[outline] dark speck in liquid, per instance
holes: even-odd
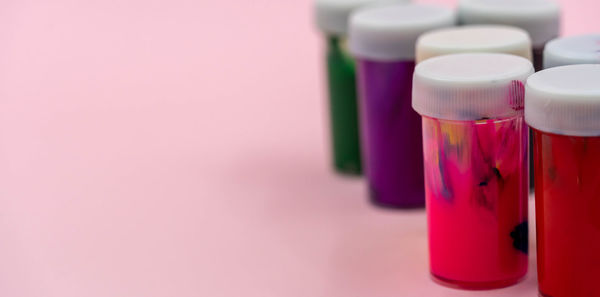
[[[510,234],[513,240],[513,247],[522,252],[526,254],[528,254],[528,222],[526,221],[516,226]]]

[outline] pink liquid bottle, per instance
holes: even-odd
[[[527,271],[528,245],[527,199],[528,195],[527,157],[528,136],[523,114],[524,82],[534,71],[531,61],[518,56],[494,53],[467,53],[441,56],[425,60],[417,65],[413,81],[413,93],[412,106],[422,117],[425,182],[431,274],[434,280],[448,286],[469,289],[492,289],[514,284],[524,277]]]
[[[535,187],[538,283],[541,295],[551,297],[600,297],[600,289],[600,196],[600,65],[591,65],[587,64],[555,67],[538,72],[528,79],[526,89],[525,119],[533,131],[534,141]]]

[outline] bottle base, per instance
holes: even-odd
[[[443,286],[456,289],[469,290],[486,290],[497,289],[506,287],[514,285],[518,283],[525,278],[521,276],[509,279],[503,280],[483,282],[471,282],[452,280],[441,277],[436,275],[432,273],[431,277],[434,282]]]
[[[383,201],[376,199],[372,196],[370,196],[370,203],[375,206],[379,208],[394,210],[411,210],[422,209],[425,207],[425,203],[395,203]]]
[[[340,166],[334,165],[333,170],[334,168],[335,173],[336,173],[343,176],[361,176],[362,174],[362,169],[356,166]]]

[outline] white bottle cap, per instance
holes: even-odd
[[[560,8],[557,3],[550,0],[460,0],[458,8],[459,20],[460,24],[501,24],[519,27],[527,31],[531,37],[533,46],[537,48],[543,46],[545,43],[559,35],[560,25]]]
[[[423,33],[437,28],[453,26],[455,22],[455,16],[453,11],[443,7],[419,4],[396,4],[361,8],[351,16],[349,37],[350,51],[356,56],[364,59],[381,61],[414,60],[415,56],[415,44],[418,37]]]
[[[328,34],[339,36],[343,36],[347,34],[348,21],[351,13],[358,8],[363,6],[380,4],[394,2],[405,3],[411,0],[315,0],[315,8],[316,22],[319,29]]]
[[[546,132],[564,135],[581,136],[600,136],[600,65],[586,65],[572,65],[556,67],[540,71],[528,78],[526,88],[525,115],[526,121],[532,128]]]
[[[413,81],[412,107],[420,114],[429,117],[448,120],[465,121],[488,119],[500,119],[523,115],[524,85],[527,77],[534,72],[532,63],[527,59],[513,55],[494,53],[466,53],[441,56],[423,61],[416,66]]]
[[[515,27],[496,25],[471,25],[461,27],[440,29],[424,34],[418,39],[416,49],[416,61],[419,62],[432,57],[456,53],[479,52],[492,52],[510,54],[516,55],[531,60],[532,51],[531,46],[531,41],[527,32],[521,29]]]
[[[600,34],[592,34],[590,35],[584,35],[561,38],[553,40],[546,45],[544,52],[544,68],[576,64],[600,64]]]

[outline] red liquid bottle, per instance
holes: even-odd
[[[574,65],[547,69],[532,76],[528,81],[526,90],[525,109],[526,120],[533,130],[534,142],[535,190],[536,202],[538,281],[541,295],[555,297],[571,297],[575,296],[596,297],[600,296],[600,213],[600,86],[600,65]]]

